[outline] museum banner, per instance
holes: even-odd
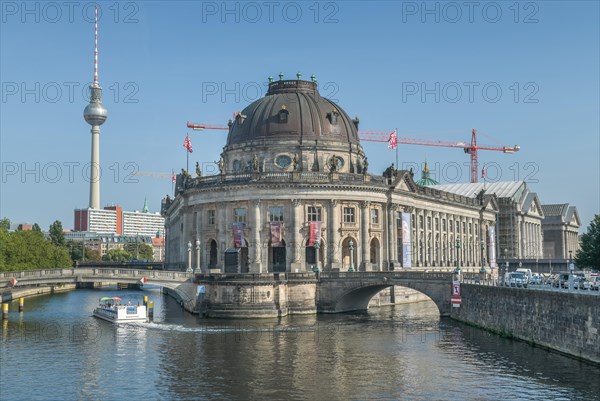
[[[235,248],[239,248],[243,247],[245,242],[244,233],[244,223],[238,222],[236,222],[232,224],[232,230],[233,234],[234,246]]]
[[[282,246],[282,238],[283,222],[273,221],[275,222],[270,222],[270,230],[271,238],[270,243],[271,241],[271,247],[278,247]]]
[[[321,221],[311,221],[309,224],[309,240],[307,246],[313,246],[316,244],[314,243],[319,243],[321,239]]]
[[[402,265],[404,268],[408,268],[412,267],[411,261],[412,257],[411,236],[411,217],[410,213],[404,213],[403,211],[402,216]]]
[[[456,280],[453,281],[453,282],[451,298],[451,306],[455,308],[460,307],[461,303],[462,303],[460,291],[460,281]]]
[[[491,225],[490,227],[489,225],[489,254],[488,256],[490,268],[496,268],[496,253],[495,232],[495,226]]]

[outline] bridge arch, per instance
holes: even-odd
[[[384,289],[394,286],[401,286],[415,290],[423,294],[432,300],[438,308],[440,315],[445,316],[450,314],[451,274],[443,273],[443,277],[433,278],[424,276],[419,279],[408,276],[404,279],[398,273],[376,272],[367,279],[357,276],[357,280],[348,279],[347,272],[343,280],[338,280],[330,276],[320,280],[318,310],[323,313],[334,313],[367,310],[370,299]]]

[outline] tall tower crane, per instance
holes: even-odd
[[[476,129],[472,129],[471,143],[442,140],[433,140],[417,138],[403,137],[397,136],[396,142],[399,144],[407,144],[427,146],[462,148],[464,152],[470,155],[470,183],[478,183],[478,151],[482,150],[501,151],[505,153],[514,153],[520,150],[520,145],[496,147],[481,145],[477,145]],[[381,142],[389,142],[390,137],[390,133],[380,132],[359,132],[360,139],[364,141]]]
[[[471,143],[463,142],[459,142],[444,140],[433,140],[398,136],[396,142],[399,144],[405,144],[442,147],[462,148],[464,152],[470,155],[470,183],[478,183],[478,173],[479,169],[478,156],[478,151],[482,150],[501,151],[505,153],[514,153],[520,150],[520,145],[496,147],[481,145],[477,145],[477,140],[476,129],[472,129]],[[360,131],[359,138],[364,141],[377,142],[390,142],[390,132],[378,132]],[[212,126],[201,124],[193,124],[188,121],[187,127],[194,130],[229,130],[229,126]]]

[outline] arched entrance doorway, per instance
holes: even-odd
[[[240,272],[243,273],[248,273],[249,271],[249,259],[248,244],[246,240],[244,240],[243,245],[240,249]]]
[[[217,246],[217,242],[214,240],[210,240],[209,243],[209,269],[213,269],[217,268],[218,253]]]
[[[351,237],[348,237],[343,240],[342,245],[342,263],[344,271],[350,269],[351,260],[350,255],[351,255],[350,250],[350,241],[352,241],[353,245],[352,258],[353,270],[357,272],[357,260],[358,262],[357,255],[358,255],[357,248],[357,242],[355,238]]]
[[[314,246],[310,246],[306,245],[305,248],[305,255],[306,269],[311,271],[315,265],[317,260],[316,249]],[[319,268],[321,271],[325,269],[324,258],[325,253],[324,248],[325,244],[322,239],[319,245]]]
[[[380,244],[378,239],[377,238],[373,238],[370,243],[370,254],[369,252],[370,258],[369,257],[370,264],[377,270],[381,270],[379,269],[380,261]]]
[[[284,240],[281,240],[280,245],[275,247],[271,246],[271,242],[269,242],[269,272],[286,272],[286,245]]]

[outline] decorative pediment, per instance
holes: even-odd
[[[404,170],[398,170],[396,175],[390,186],[395,190],[405,192],[416,192],[416,185],[413,179],[408,171]]]

